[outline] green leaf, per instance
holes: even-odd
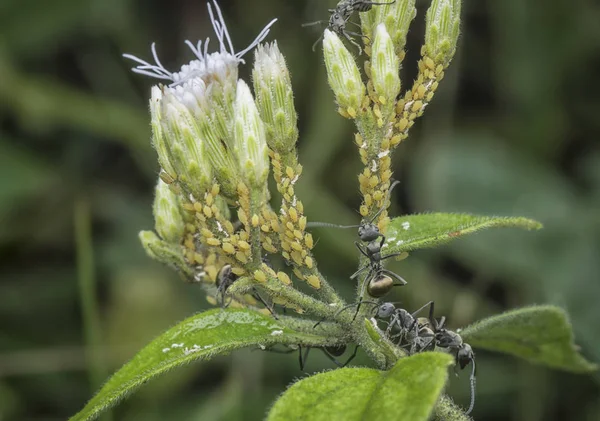
[[[278,344],[316,343],[322,337],[296,332],[283,326],[277,321],[258,312],[244,309],[214,309],[189,318],[166,331],[144,348],[107,381],[103,387],[71,421],[90,420],[95,418],[103,411],[114,405],[121,399],[149,380],[173,368],[198,360],[204,360],[216,355],[252,345],[267,346]]]
[[[538,222],[530,219],[518,217],[496,217],[478,216],[466,214],[430,213],[426,214],[417,214],[394,218],[389,225],[386,232],[386,242],[384,246],[386,253],[406,252],[418,249],[433,247],[447,243],[464,235],[471,234],[483,229],[495,227],[516,227],[528,229],[539,229],[543,226]]]
[[[554,306],[532,306],[508,312],[482,320],[464,329],[461,334],[464,340],[474,347],[502,352],[523,358],[532,362],[547,365],[554,368],[578,373],[589,372],[597,369],[596,365],[585,360],[578,352],[578,348],[573,342],[572,328],[568,320],[567,315],[562,309]]]
[[[446,354],[434,352],[427,352],[400,359],[390,371],[381,371],[363,368],[345,368],[318,374],[304,379],[291,386],[274,405],[268,417],[268,421],[275,421],[296,419],[327,420],[380,420],[384,421],[403,420],[417,421],[428,419],[447,380],[448,374],[447,367],[453,363],[452,357]]]

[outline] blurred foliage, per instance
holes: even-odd
[[[156,41],[164,64],[173,69],[192,57],[182,41],[210,35],[204,1],[59,0],[0,0],[0,420],[59,420],[75,413],[99,386],[93,382],[96,363],[86,358],[86,336],[78,280],[74,208],[81,201],[90,205],[93,255],[94,268],[101,325],[100,370],[112,372],[155,336],[179,320],[208,307],[202,293],[144,256],[136,232],[152,227],[151,202],[157,167],[149,141],[150,129],[146,106],[152,81],[131,73],[121,55],[124,51],[148,58],[150,41]],[[535,303],[551,303],[567,308],[585,356],[600,362],[599,309],[600,203],[600,83],[600,7],[591,0],[537,2],[533,0],[465,1],[463,31],[457,57],[433,102],[395,158],[395,177],[403,182],[395,192],[397,214],[432,211],[524,216],[540,220],[546,228],[538,233],[492,230],[436,250],[416,252],[394,266],[411,284],[391,297],[411,309],[432,298],[454,328],[508,308]],[[311,220],[356,223],[359,198],[356,177],[360,165],[351,134],[351,124],[337,115],[326,83],[321,54],[309,50],[319,32],[300,27],[301,23],[324,18],[335,1],[221,0],[236,45],[245,45],[274,15],[280,19],[272,33],[286,56],[292,73],[301,125],[300,155],[306,171],[299,188]],[[113,419],[227,420],[262,419],[276,396],[300,373],[295,355],[245,351],[174,371],[160,381],[151,383],[113,412]],[[600,376],[570,376],[479,350],[476,420],[595,420],[600,419]],[[346,279],[357,265],[353,231],[318,229],[316,253],[322,268],[347,298],[355,287]],[[422,37],[424,12],[429,2],[419,2],[419,13],[409,37],[403,84],[412,79]],[[468,375],[452,381],[451,394],[459,404],[468,401]],[[309,371],[331,368],[331,363],[315,351],[308,363]],[[369,364],[360,353],[356,364]]]

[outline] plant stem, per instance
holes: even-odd
[[[83,331],[85,342],[89,381],[92,390],[96,390],[100,387],[106,376],[106,371],[102,357],[99,351],[101,343],[101,326],[96,291],[96,285],[92,233],[92,222],[89,201],[82,197],[78,197],[74,204],[74,223],[76,254],[80,299],[83,323]],[[104,420],[112,419],[110,413],[106,413]]]

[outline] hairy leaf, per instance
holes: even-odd
[[[572,328],[564,311],[560,308],[553,306],[532,306],[508,312],[482,320],[468,327],[461,332],[463,339],[475,347],[502,352],[517,356],[533,362],[572,372],[587,372],[595,370],[597,366],[585,360],[578,352],[578,348],[573,342]]]
[[[499,227],[516,227],[528,229],[539,229],[543,226],[538,222],[530,219],[517,217],[492,217],[463,214],[430,213],[426,214],[417,214],[394,218],[389,225],[386,232],[386,241],[384,248],[386,253],[392,253],[410,251],[423,248],[428,248],[447,243],[464,235],[470,234],[486,228]]]
[[[191,317],[171,328],[158,337],[143,349],[109,379],[95,397],[90,400],[81,412],[72,417],[70,421],[90,420],[96,418],[101,412],[114,405],[121,399],[149,380],[173,368],[184,365],[195,360],[205,360],[213,356],[251,345],[266,346],[277,344],[288,344],[309,343],[317,341],[321,337],[299,333],[284,327],[275,320],[255,311],[240,309],[214,309]]]
[[[380,420],[384,421],[403,420],[419,421],[428,419],[447,380],[447,368],[454,361],[448,354],[427,352],[400,359],[390,371],[381,371],[363,368],[345,368],[318,374],[304,379],[291,386],[274,405],[268,417],[268,421],[275,421],[296,419],[325,420]]]

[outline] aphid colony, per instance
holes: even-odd
[[[471,399],[467,414],[471,412],[474,406],[476,376],[475,355],[470,345],[464,342],[461,336],[456,332],[445,328],[445,316],[438,320],[434,316],[434,302],[430,301],[412,313],[389,302],[380,303],[376,301],[365,299],[365,293],[372,298],[380,298],[388,294],[394,286],[402,286],[408,284],[403,278],[383,266],[383,260],[400,256],[404,253],[381,254],[386,238],[374,222],[385,208],[385,204],[371,219],[362,221],[361,225],[343,226],[326,223],[309,223],[307,227],[358,228],[358,235],[361,242],[355,241],[356,248],[368,261],[349,278],[353,280],[367,270],[361,289],[358,301],[340,309],[338,314],[356,306],[353,321],[357,316],[363,303],[372,305],[371,316],[376,321],[387,325],[384,331],[385,337],[398,346],[406,350],[409,355],[427,351],[438,351],[447,352],[454,356],[457,365],[462,369],[472,362],[471,383]],[[238,278],[231,270],[231,266],[225,265],[219,273],[217,281],[217,294],[223,306],[226,306],[225,297],[227,290]],[[319,348],[333,362],[339,367],[343,367],[350,363],[356,355],[358,346],[344,364],[335,359],[345,353],[346,345],[339,346]],[[304,354],[301,346],[298,345],[300,369],[304,370],[310,348],[305,348]],[[255,291],[252,296],[263,304],[273,316],[277,318],[271,306]],[[391,192],[400,182],[396,181],[391,185],[384,203],[388,202]],[[416,316],[429,306],[428,318]],[[315,328],[324,320],[314,324]],[[293,352],[294,350],[282,351]]]

